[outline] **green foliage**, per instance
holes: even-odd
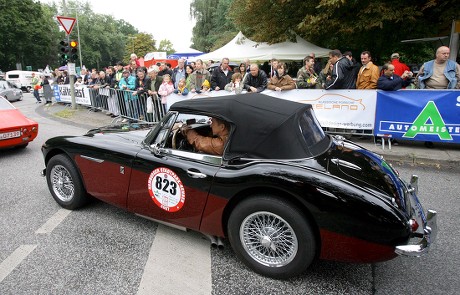
[[[156,42],[151,34],[140,33],[128,37],[129,40],[127,41],[125,51],[124,62],[127,63],[130,57],[130,54],[135,53],[139,57],[143,57],[148,53],[153,51],[157,51],[155,45]]]
[[[229,15],[229,10],[233,0],[193,0],[190,6],[192,18],[193,16],[196,21],[195,27],[193,28],[192,47],[204,52],[208,52],[216,49],[222,46],[231,40],[235,36],[238,31],[234,25],[232,20]]]
[[[419,62],[433,58],[433,49],[442,44],[436,43],[401,43],[400,40],[449,35],[452,20],[459,18],[460,2],[455,0],[408,0],[404,1],[396,0],[311,0],[307,1],[299,0],[234,0],[230,8],[230,14],[237,28],[242,30],[248,37],[256,41],[262,41],[273,43],[291,39],[296,33],[313,43],[326,48],[337,48],[343,51],[350,50],[358,57],[361,51],[370,50],[375,58],[384,62],[394,50],[406,53],[406,62]]]
[[[161,39],[158,50],[160,52],[166,52],[167,55],[169,55],[175,52],[175,48],[174,50],[172,42],[166,39],[163,39],[162,41]]]
[[[139,34],[138,30],[130,24],[123,20],[114,19],[113,16],[93,13],[90,3],[70,0],[66,2],[66,13],[62,6],[62,1],[55,0],[51,5],[41,3],[35,0],[26,0],[16,1],[0,0],[0,69],[4,71],[15,69],[17,63],[21,63],[24,70],[26,66],[32,66],[34,70],[44,68],[49,65],[53,68],[60,66],[60,49],[59,42],[67,38],[55,16],[72,16],[78,19],[70,35],[70,39],[78,40],[78,30],[80,34],[80,46],[82,58],[76,61],[78,67],[80,62],[88,68],[102,68],[123,60],[127,61],[127,57],[132,53],[133,41],[135,52],[139,57],[144,56],[147,52],[156,51],[154,37],[144,33]]]
[[[51,61],[56,60],[57,46],[58,42],[52,41],[58,39],[58,27],[54,24],[52,16],[54,12],[52,7],[45,7],[31,0],[15,1],[0,0],[0,69],[6,71],[16,69],[16,63],[21,63],[24,70],[26,66],[31,66],[35,70],[39,68],[43,68]],[[52,47],[56,44],[56,48]]]

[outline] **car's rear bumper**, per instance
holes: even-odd
[[[407,189],[408,200],[411,214],[411,222],[414,222],[419,225],[413,234],[413,236],[406,245],[402,245],[396,246],[395,250],[396,254],[405,256],[418,257],[424,255],[429,249],[431,244],[435,241],[437,234],[437,212],[433,210],[428,210],[426,214],[417,196],[418,190],[418,176],[413,175]]]
[[[416,244],[412,244],[396,246],[395,252],[399,255],[417,257],[424,255],[429,249],[431,244],[435,241],[437,233],[437,212],[433,210],[428,210],[426,214],[426,223],[423,228],[423,236],[421,239],[417,238],[411,239],[410,243],[415,239],[419,240]]]

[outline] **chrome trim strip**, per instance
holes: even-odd
[[[348,168],[353,169],[359,171],[363,170],[362,169],[362,168],[352,163],[335,158],[331,159],[331,161],[335,164]]]
[[[159,220],[143,215],[136,213],[135,214],[135,215],[155,222],[158,223],[174,228],[181,230],[185,232],[187,232],[187,228],[182,226],[177,225],[163,221]]]
[[[204,161],[210,163],[220,165],[222,164],[222,157],[220,156],[216,156],[207,154],[197,153],[185,151],[170,149],[165,149],[167,150],[167,154],[174,155],[182,157],[200,161]]]
[[[81,157],[88,160],[98,163],[103,163],[104,161],[104,160],[91,157],[83,155],[80,155],[80,157]]]

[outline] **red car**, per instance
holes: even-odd
[[[30,142],[35,139],[38,133],[38,123],[32,120],[27,118],[18,110],[4,97],[0,95],[0,148],[8,148],[12,147],[25,148],[28,144]]]

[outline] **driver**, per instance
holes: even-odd
[[[223,155],[224,147],[228,139],[229,128],[229,124],[225,121],[215,118],[211,118],[211,127],[213,136],[203,136],[198,134],[195,130],[191,129],[189,125],[184,125],[181,127],[181,131],[184,136],[190,144],[194,147],[196,151],[214,155]]]

